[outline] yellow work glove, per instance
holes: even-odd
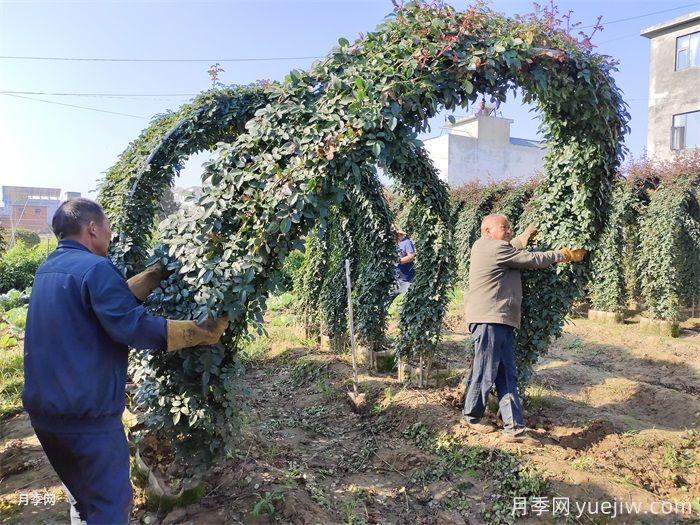
[[[533,224],[529,224],[521,235],[529,241],[536,233],[537,235],[537,229],[535,225]]]
[[[522,242],[525,248],[533,236],[537,234],[537,227],[533,224],[529,224],[526,228],[523,233],[521,233],[518,237]]]
[[[529,242],[533,236],[537,234],[537,230],[534,224],[530,224],[521,234],[516,237],[511,241],[511,245],[518,249],[522,250],[526,248]]]
[[[127,284],[132,293],[141,301],[144,301],[151,292],[157,287],[161,281],[167,278],[172,273],[159,264],[157,264],[148,268],[142,272],[134,276],[127,280]]]
[[[195,321],[167,320],[167,350],[170,352],[185,348],[201,345],[212,345],[217,343],[228,326],[229,322],[228,316],[224,316],[217,319],[208,319],[199,326]]]
[[[584,258],[587,253],[586,249],[575,249],[563,248],[559,250],[565,256],[565,262],[581,262]]]

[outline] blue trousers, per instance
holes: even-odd
[[[514,331],[512,327],[500,324],[470,324],[469,328],[473,338],[475,355],[463,412],[464,417],[471,422],[477,422],[483,417],[489,393],[495,384],[498,395],[500,412],[504,425],[504,432],[517,432],[524,427],[521,405],[517,389],[517,374],[514,355]]]
[[[128,524],[133,495],[129,474],[129,453],[128,444],[123,429],[105,432],[93,433],[56,433],[41,431],[36,431],[37,436],[53,468],[76,501],[75,507],[88,525],[97,524],[123,525]]]

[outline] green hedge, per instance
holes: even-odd
[[[31,286],[33,282],[35,274],[39,266],[46,258],[49,252],[55,248],[55,242],[48,246],[41,244],[31,247],[26,246],[21,240],[4,254],[0,260],[0,293],[5,293],[12,289],[23,290]]]
[[[693,167],[675,180],[662,183],[653,196],[639,226],[639,253],[637,264],[641,287],[642,296],[648,308],[647,315],[652,318],[676,322],[681,318],[681,313],[684,303],[689,303],[696,292],[700,269],[700,209],[698,205],[697,194],[700,187],[700,169]]]
[[[7,248],[7,244],[9,240],[9,232],[5,229],[1,227],[0,228],[0,255],[1,255],[5,252]]]
[[[28,229],[19,228],[15,230],[14,235],[15,243],[19,242],[23,242],[27,247],[32,247],[37,245],[42,241],[37,233]]]

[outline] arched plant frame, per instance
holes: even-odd
[[[211,90],[202,94],[176,112],[156,116],[148,127],[121,155],[118,161],[107,173],[99,191],[99,200],[112,222],[113,235],[110,258],[130,276],[142,269],[148,256],[154,232],[154,220],[157,210],[157,205],[166,189],[179,174],[183,162],[188,156],[203,150],[214,150],[218,142],[231,142],[244,130],[244,126],[258,108],[264,106],[267,99],[265,84]]]
[[[100,195],[115,226],[128,232],[114,247],[116,257],[130,272],[138,270],[146,254],[155,199],[173,178],[180,155],[203,147],[195,144],[202,133],[204,148],[219,142],[220,157],[208,166],[203,182],[204,194],[196,204],[161,223],[159,256],[174,272],[149,302],[154,312],[171,317],[198,319],[228,313],[232,325],[220,344],[166,355],[156,352],[144,355],[134,364],[141,385],[136,399],[146,414],[148,428],[169,437],[181,462],[195,470],[206,468],[213,459],[232,449],[235,432],[235,350],[248,333],[249,321],[261,321],[269,276],[314,225],[327,221],[329,208],[344,202],[354,181],[368,166],[383,165],[423,210],[418,238],[424,239],[415,280],[403,309],[401,351],[405,356],[435,343],[443,316],[426,317],[430,301],[443,310],[453,270],[447,190],[432,181],[433,166],[413,141],[438,111],[472,104],[484,93],[502,102],[517,85],[543,113],[542,129],[550,148],[531,212],[540,229],[544,249],[565,246],[593,248],[608,211],[611,184],[622,152],[620,141],[627,128],[628,115],[605,58],[594,54],[545,19],[512,20],[481,6],[461,12],[440,4],[409,3],[398,9],[374,31],[352,44],[344,40],[309,71],[292,71],[282,86],[243,88],[219,99],[219,91],[201,97],[217,99],[207,111],[188,110],[187,124],[166,138],[171,128],[158,119],[110,170]],[[526,279],[525,323],[517,338],[520,361],[531,365],[561,329],[563,318],[585,282],[585,266],[560,265],[556,271],[534,274]],[[226,103],[233,107],[222,126],[215,115]],[[160,148],[142,176],[140,167],[154,147]]]

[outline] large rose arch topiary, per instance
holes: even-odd
[[[396,9],[377,29],[352,44],[342,38],[328,56],[307,71],[292,71],[283,84],[254,85],[204,93],[178,112],[157,118],[127,150],[106,176],[99,197],[120,234],[113,246],[114,259],[130,274],[142,268],[151,250],[155,205],[187,155],[202,149],[220,148],[218,159],[205,168],[202,198],[159,226],[157,255],[175,272],[149,302],[154,312],[175,318],[198,319],[229,313],[231,325],[221,344],[165,355],[159,352],[134,355],[134,370],[140,385],[136,400],[145,412],[147,427],[169,437],[183,463],[200,469],[231,448],[237,428],[235,413],[235,352],[253,322],[261,322],[269,276],[316,225],[324,229],[330,214],[339,218],[346,241],[362,251],[381,249],[374,268],[362,278],[369,312],[384,292],[372,294],[367,282],[387,282],[387,270],[393,263],[389,218],[377,180],[377,166],[383,168],[413,200],[417,215],[417,241],[421,253],[416,276],[401,317],[400,354],[410,357],[435,347],[454,273],[448,193],[416,137],[439,110],[465,107],[485,94],[500,102],[517,86],[542,111],[542,129],[549,146],[544,179],[538,187],[531,218],[538,223],[544,248],[571,246],[592,249],[604,222],[628,116],[606,60],[558,29],[550,17],[513,20],[479,6],[460,13],[448,6],[411,3]],[[524,367],[534,362],[561,328],[563,319],[585,281],[584,265],[560,265],[556,270],[526,276],[523,326],[518,335],[518,355]]]

